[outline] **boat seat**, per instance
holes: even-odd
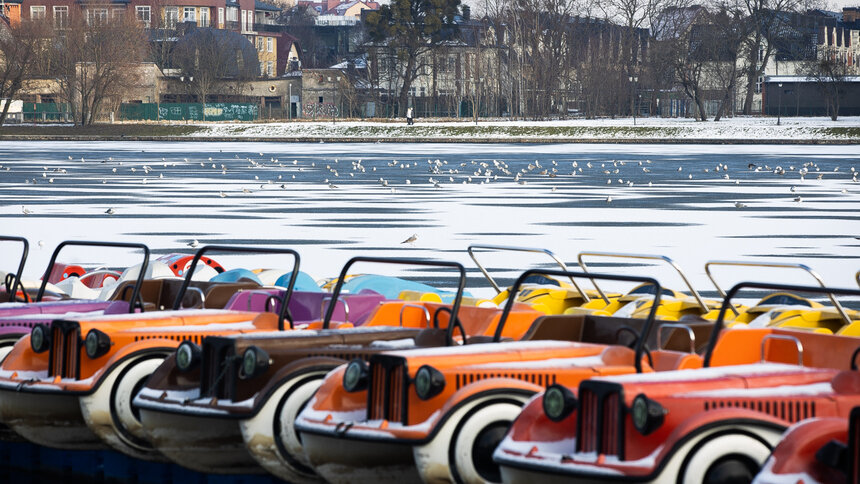
[[[582,341],[583,331],[586,315],[552,315],[541,317],[534,321],[530,328],[523,336],[521,340],[525,341],[534,340],[552,340],[575,341]]]
[[[689,336],[688,332],[679,328],[669,328],[662,331],[662,348],[660,349],[689,353],[690,345]],[[695,337],[695,349],[697,353],[703,350],[707,345],[714,326],[712,322],[689,322],[685,321],[681,323],[691,328]]]
[[[703,363],[703,357],[685,352],[661,350],[651,351],[651,355],[653,362],[653,369],[656,371],[668,371],[701,368]]]
[[[255,289],[260,287],[257,283],[250,281],[244,281],[235,283],[218,283],[212,286],[206,292],[204,289],[205,297],[204,308],[219,309],[224,308],[226,305],[237,292]]]

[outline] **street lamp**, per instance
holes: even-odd
[[[638,80],[638,76],[630,76],[629,80],[631,83],[631,99],[632,107],[633,125],[636,126],[636,112],[637,108],[636,97],[636,83]]]
[[[783,84],[782,83],[778,83],[778,119],[777,126],[781,125],[781,97]]]

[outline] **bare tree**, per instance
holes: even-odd
[[[615,22],[623,27],[621,42],[621,57],[619,61],[625,69],[628,81],[632,83],[634,92],[641,73],[641,64],[644,52],[647,47],[647,37],[643,32],[654,23],[659,13],[667,7],[676,3],[671,0],[606,0],[598,3],[598,7],[608,21]],[[630,110],[631,114],[636,108],[636,92],[630,98]]]
[[[0,115],[0,126],[5,121],[12,100],[21,89],[25,80],[40,74],[38,71],[42,64],[41,59],[44,55],[44,45],[49,41],[51,32],[50,26],[43,20],[23,20],[10,25],[0,22],[0,100],[5,100]]]
[[[174,52],[174,60],[198,101],[203,104],[204,112],[208,97],[218,90],[218,86],[227,86],[240,96],[249,80],[254,78],[259,72],[256,52],[244,38],[225,31],[208,28],[195,28],[187,33],[178,43]]]
[[[713,60],[708,66],[707,73],[713,84],[713,88],[719,93],[719,107],[713,121],[719,121],[724,114],[733,110],[735,96],[734,95],[738,81],[744,76],[745,66],[739,64],[744,42],[750,34],[749,22],[742,17],[742,12],[735,10],[731,10],[731,5],[722,3],[711,17],[709,34],[706,38],[709,52],[705,53]]]
[[[401,114],[406,110],[411,86],[423,68],[423,64],[432,61],[432,53],[436,46],[445,41],[447,36],[456,30],[455,17],[460,11],[460,0],[393,0],[390,5],[384,5],[377,11],[373,12],[367,16],[366,25],[371,40],[380,47],[384,47],[393,51],[397,62],[396,72],[400,82],[400,91],[398,97],[398,104]]]
[[[823,6],[823,0],[737,0],[734,9],[743,12],[750,22],[751,32],[745,41],[744,52],[746,56],[746,88],[743,111],[747,115],[752,113],[753,100],[758,79],[762,77],[772,56],[776,51],[777,47],[788,31],[792,13],[801,12],[811,8],[819,8]]]
[[[813,80],[817,86],[823,98],[828,116],[835,122],[838,118],[841,96],[844,92],[846,79],[849,74],[849,66],[834,53],[825,51],[818,59],[805,62],[803,68],[807,75],[807,79]]]
[[[133,18],[125,16],[108,17],[108,9],[88,9],[86,18],[80,10],[76,9],[70,15],[68,29],[57,31],[50,46],[51,64],[51,75],[58,81],[60,98],[68,102],[76,125],[88,125],[94,123],[102,108],[111,96],[117,97],[135,84],[139,73],[136,68],[145,56],[146,42],[141,25]]]

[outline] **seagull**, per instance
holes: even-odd
[[[612,197],[610,196],[606,198],[606,202],[608,203],[611,203],[612,201]]]
[[[793,194],[796,190],[796,187],[792,186],[791,188],[790,186],[790,190]]]
[[[22,212],[24,215],[28,215],[33,213],[33,212],[24,206],[22,204]]]
[[[198,247],[199,243],[197,240],[198,239],[193,239],[186,245],[189,247],[194,248]]]
[[[794,201],[799,203],[802,202],[802,198],[800,196],[796,196],[798,197],[794,198]]]
[[[227,197],[227,194],[225,192],[221,191],[220,190],[219,194],[221,198],[223,198]]]
[[[746,208],[747,206],[747,205],[741,202],[738,201],[734,203],[735,207],[739,209]]]
[[[401,244],[405,244],[407,243],[412,244],[416,241],[418,237],[417,234],[413,234],[412,236],[401,242]]]
[[[111,207],[110,207],[103,213],[110,215],[112,215],[116,213],[114,209]]]
[[[40,249],[44,247],[45,242],[43,240],[39,240],[38,243],[38,245]]]

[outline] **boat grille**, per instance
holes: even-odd
[[[508,378],[521,380],[542,386],[547,386],[556,383],[556,374],[530,373],[518,373],[514,372],[506,373],[498,373],[494,372],[488,373],[471,373],[459,373],[455,375],[455,385],[457,390],[474,382],[490,378]]]
[[[236,357],[235,342],[232,338],[214,337],[204,338],[201,357],[201,380],[200,396],[232,400],[235,392],[238,361]]]
[[[402,358],[375,355],[371,358],[370,369],[370,380],[368,396],[368,420],[387,420],[393,422],[407,423],[408,409],[407,392],[409,383],[406,362]]]
[[[625,414],[621,387],[615,384],[600,382],[583,382],[580,386],[580,409],[577,415],[577,451],[617,456],[621,460],[624,456],[624,450],[623,446]]]
[[[816,417],[816,405],[815,401],[809,400],[790,400],[786,399],[776,400],[757,400],[723,399],[721,400],[712,400],[704,402],[704,410],[711,410],[723,408],[742,408],[764,413],[771,415],[774,417],[793,423],[804,419]]]
[[[72,321],[57,320],[51,323],[51,345],[49,355],[49,376],[58,376],[62,378],[69,378],[78,379],[80,371],[80,360],[81,346],[80,327],[79,323]]]

